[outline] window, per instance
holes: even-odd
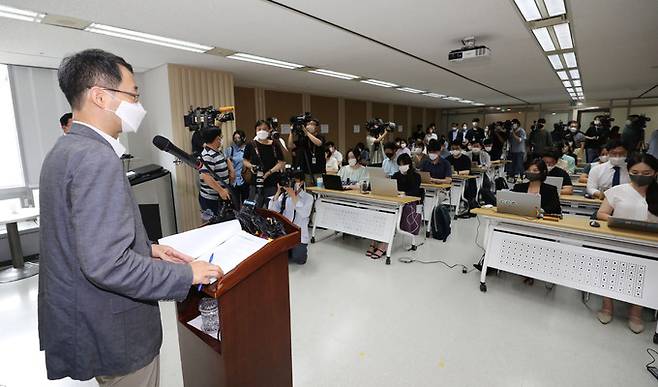
[[[0,65],[0,167],[0,189],[21,188],[26,186],[19,143],[11,87],[9,79],[8,68],[6,65]]]

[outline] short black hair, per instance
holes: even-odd
[[[66,57],[62,61],[58,70],[58,76],[59,86],[73,109],[78,109],[81,107],[82,97],[86,90],[96,85],[105,87],[114,88],[118,86],[122,80],[120,66],[124,67],[133,74],[133,68],[124,59],[114,54],[98,49],[88,49]]]
[[[557,161],[561,160],[562,154],[561,150],[560,150],[556,148],[550,148],[546,150],[541,154],[541,158],[547,157],[555,159]]]
[[[205,143],[211,143],[219,136],[221,136],[221,130],[217,127],[209,127],[205,129],[204,129],[202,133],[202,137]]]
[[[521,124],[519,120],[515,118],[510,121],[513,125],[515,123],[520,126]]]
[[[462,144],[458,141],[452,141],[450,145],[451,147],[456,146],[462,148]]]
[[[488,138],[484,140],[483,143],[485,146],[488,145],[492,145],[493,143],[492,139],[490,138]]]
[[[411,157],[407,153],[403,153],[399,155],[397,159],[397,164],[400,165],[410,165],[410,169],[413,169],[413,165]]]
[[[473,118],[472,122],[476,122],[479,123],[480,121],[480,119],[478,118]]]
[[[254,128],[257,128],[262,125],[265,125],[269,128],[267,129],[271,129],[271,125],[269,121],[260,119],[256,121]]]
[[[327,148],[331,147],[335,147],[335,143],[333,141],[329,141],[325,143],[326,147]]]
[[[428,152],[436,152],[440,151],[441,147],[441,144],[435,139],[433,139],[429,141],[427,148]]]
[[[628,148],[626,144],[620,140],[611,140],[611,141],[607,143],[606,148],[609,150],[611,150],[618,147],[622,147],[626,150],[628,151]]]
[[[63,127],[67,125],[69,120],[73,119],[72,118],[72,113],[70,112],[62,115],[59,120],[61,126]]]
[[[315,123],[315,126],[319,128],[321,125],[319,120],[315,118],[309,119],[307,123],[311,123],[311,122]]]
[[[232,136],[233,138],[237,135],[236,134],[240,136],[241,140],[244,141],[246,140],[246,135],[244,131],[242,130],[235,130]]]
[[[525,170],[527,170],[533,165],[537,166],[540,172],[540,179],[543,183],[546,179],[548,174],[548,168],[545,162],[540,158],[533,158],[535,159],[530,159],[526,162],[524,166]]]

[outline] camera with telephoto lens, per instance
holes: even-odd
[[[279,140],[281,133],[279,127],[278,117],[269,117],[265,120],[269,125],[271,127],[270,138],[274,140]]]
[[[233,106],[221,107],[217,109],[212,106],[193,108],[191,105],[188,114],[184,116],[184,126],[188,128],[191,131],[199,131],[211,126],[217,126],[221,123],[236,120],[233,112],[234,108]]]
[[[279,177],[278,184],[282,189],[287,188],[295,188],[295,176],[299,173],[299,169],[293,169],[288,163],[285,167],[284,171],[282,171]]]
[[[305,134],[303,129],[308,122],[312,120],[312,116],[310,112],[306,112],[301,115],[291,117],[290,120],[291,127],[291,131],[295,136],[299,137],[303,137]]]
[[[392,122],[385,122],[380,118],[375,118],[366,122],[366,127],[371,135],[374,137],[378,137],[385,132],[393,132],[397,127],[396,123]]]

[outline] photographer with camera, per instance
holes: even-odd
[[[232,183],[239,195],[239,202],[242,203],[249,198],[249,184],[244,179],[242,174],[244,154],[246,147],[246,134],[241,130],[236,130],[233,134],[233,141],[231,145],[225,149],[225,157],[232,162],[234,173],[234,177]]]
[[[281,176],[277,184],[277,191],[268,206],[269,210],[278,212],[291,221],[301,229],[301,243],[294,247],[289,252],[289,261],[302,265],[306,263],[308,254],[307,246],[309,241],[309,232],[308,228],[309,220],[314,201],[313,196],[304,190],[305,183],[304,182],[305,174],[300,171],[296,171],[286,170]]]
[[[270,134],[271,128],[268,122],[264,120],[258,120],[255,125],[256,133],[256,140],[249,143],[245,148],[243,160],[243,177],[250,185],[250,199],[255,200],[257,207],[263,207],[266,203],[267,198],[275,194],[276,190],[276,182],[278,181],[280,172],[284,169],[285,165],[283,153],[279,142],[271,139]]]
[[[382,143],[386,136],[394,130],[396,126],[395,123],[389,122],[385,122],[380,118],[379,118],[369,120],[366,124],[368,131],[366,138],[366,143],[369,154],[369,164],[374,165],[380,165],[383,161],[384,157]]]
[[[230,201],[230,192],[216,181],[211,174],[212,172],[221,179],[226,185],[230,184],[229,176],[233,174],[233,167],[231,162],[227,160],[221,149],[221,143],[222,137],[220,128],[215,127],[210,127],[201,131],[201,135],[204,143],[204,145],[201,155],[203,166],[199,171],[200,175],[199,186],[199,201],[202,212],[211,211],[213,216],[217,215],[219,206],[220,199],[226,201]]]
[[[316,178],[321,176],[325,171],[326,162],[324,148],[325,138],[319,134],[320,128],[320,124],[319,120],[312,118],[310,113],[307,112],[303,115],[291,118],[291,131],[288,138],[288,147],[294,155],[293,159],[293,163],[296,169],[300,169],[306,176],[308,181],[315,185]]]

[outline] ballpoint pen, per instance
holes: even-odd
[[[214,253],[212,253],[209,259],[208,263],[212,263],[214,257]],[[203,284],[199,284],[198,287],[198,291],[201,291]]]

